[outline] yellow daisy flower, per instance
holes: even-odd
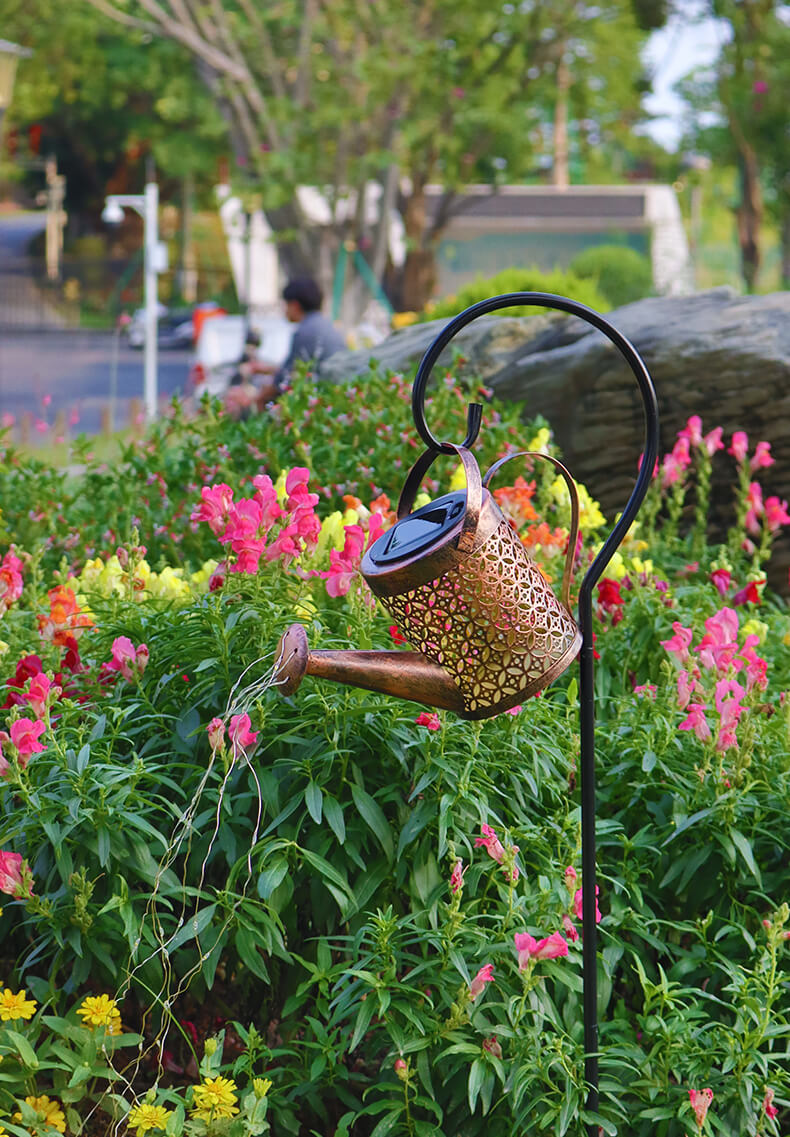
[[[9,988],[4,988],[0,994],[0,1021],[6,1022],[18,1019],[30,1019],[34,1015],[37,1005],[34,1000],[28,1000],[24,991],[13,993]]]
[[[214,1078],[208,1078],[200,1085],[194,1087],[193,1094],[193,1107],[190,1114],[194,1117],[209,1122],[217,1119],[234,1117],[238,1112],[235,1091],[237,1087],[234,1082],[221,1076]]]
[[[35,1110],[45,1125],[56,1130],[60,1133],[65,1133],[66,1127],[65,1116],[58,1101],[45,1095],[25,1097],[24,1102]],[[15,1121],[22,1122],[22,1116],[20,1111],[12,1115]]]
[[[110,1028],[111,1033],[116,1033],[115,1027],[120,1025],[120,1012],[117,1007],[116,1001],[103,993],[99,996],[90,996],[85,998],[77,1012],[83,1020],[84,1025],[98,1027],[102,1026]]]
[[[151,1129],[165,1129],[168,1120],[174,1111],[166,1108],[148,1103],[144,1103],[132,1108],[126,1117],[127,1125],[130,1129],[136,1129],[137,1137],[141,1137]]]

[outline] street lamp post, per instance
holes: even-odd
[[[167,247],[158,240],[158,185],[154,182],[148,182],[142,195],[126,194],[108,195],[101,218],[108,224],[119,224],[123,217],[123,210],[128,207],[134,210],[143,218],[144,272],[144,404],[147,421],[156,419],[158,398],[157,353],[157,334],[158,312],[157,275],[167,268]]]

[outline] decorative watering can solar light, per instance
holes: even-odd
[[[416,651],[310,651],[303,626],[292,624],[281,639],[277,655],[277,683],[283,695],[293,694],[307,674],[450,710],[467,719],[483,719],[506,711],[552,682],[579,656],[581,822],[582,838],[584,1026],[585,1074],[589,1090],[587,1108],[594,1113],[598,1107],[597,967],[592,590],[628,530],[647,491],[658,454],[659,432],[656,393],[647,368],[632,344],[599,314],[576,301],[550,294],[523,291],[494,297],[473,305],[449,322],[429,347],[418,368],[413,387],[412,409],[416,427],[427,448],[408,473],[397,509],[397,522],[368,549],[360,566],[364,578]],[[436,440],[424,417],[425,388],[435,362],[456,333],[479,316],[504,308],[534,304],[572,314],[601,331],[622,354],[637,380],[644,405],[646,433],[642,463],[633,490],[623,512],[586,573],[579,589],[578,626],[569,609],[569,592],[578,528],[578,497],[573,479],[562,464],[547,455],[522,452],[499,460],[483,477],[470,450],[481,428],[482,406],[469,404],[466,437],[461,445]],[[560,600],[554,594],[493,499],[487,487],[506,461],[523,455],[551,462],[559,471],[569,488],[572,516]],[[466,473],[466,490],[448,494],[413,512],[412,507],[423,476],[440,454],[456,454]],[[597,1123],[589,1124],[589,1135],[597,1134]]]

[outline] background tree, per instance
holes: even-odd
[[[766,204],[779,224],[783,242],[783,280],[790,280],[790,181],[790,141],[787,128],[787,95],[790,79],[790,26],[787,22],[788,6],[775,0],[706,0],[705,15],[724,21],[722,50],[714,64],[692,75],[680,88],[689,106],[690,128],[686,139],[690,146],[709,155],[719,167],[730,165],[737,171],[738,199],[734,206],[743,280],[750,292],[756,287],[761,263],[761,234]]]
[[[98,217],[107,189],[140,190],[146,160],[153,158],[167,185],[188,175],[213,183],[220,155],[226,151],[226,125],[196,72],[193,61],[171,42],[141,35],[130,38],[126,31],[83,4],[61,4],[54,0],[0,0],[0,22],[3,32],[34,51],[19,69],[11,118],[23,138],[32,126],[41,154],[54,153],[67,180],[67,202],[74,217]]]
[[[259,182],[264,204],[292,267],[316,269],[315,240],[295,193],[297,185],[321,186],[329,206],[328,228],[336,250],[343,241],[363,248],[376,276],[384,275],[389,207],[398,206],[406,233],[406,261],[393,289],[400,305],[420,308],[435,289],[438,238],[460,204],[458,190],[473,182],[518,181],[535,169],[536,154],[543,144],[541,82],[555,75],[570,42],[589,33],[596,21],[628,21],[629,35],[639,36],[631,2],[614,0],[594,6],[579,3],[558,6],[553,0],[523,0],[491,9],[473,0],[404,0],[394,5],[382,0],[278,0],[264,5],[254,0],[130,0],[88,0],[94,8],[125,27],[130,38],[151,35],[178,43],[196,60],[201,76],[229,124],[237,163]],[[366,190],[372,182],[382,187],[377,222],[365,207]],[[624,72],[638,77],[641,71],[637,52],[618,62]],[[428,201],[427,185],[440,182],[445,191],[437,205]],[[632,85],[631,106],[639,102]]]

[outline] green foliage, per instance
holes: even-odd
[[[710,549],[706,538],[711,459],[700,435],[673,482],[669,460],[596,597],[596,661],[602,1097],[597,1118],[584,1113],[580,943],[574,939],[580,848],[577,681],[573,669],[518,712],[471,724],[444,713],[419,723],[417,705],[308,677],[290,699],[265,683],[279,635],[295,618],[307,623],[311,648],[391,648],[390,619],[357,588],[331,598],[320,575],[331,566],[330,544],[289,564],[263,557],[258,573],[230,573],[214,592],[188,575],[224,550],[207,523],[188,521],[202,486],[226,482],[238,496],[252,496],[251,477],[310,463],[322,519],[351,492],[367,503],[383,490],[394,497],[414,453],[405,381],[373,373],[351,387],[298,383],[274,416],[233,423],[208,404],[193,421],[176,415],[128,450],[112,470],[93,464],[75,481],[9,452],[2,466],[3,544],[24,543],[23,592],[2,616],[3,677],[34,651],[65,691],[42,715],[44,748],[22,763],[5,737],[0,848],[28,858],[35,891],[9,889],[0,924],[9,987],[25,985],[48,1012],[16,1031],[43,1058],[54,1052],[63,1065],[34,1070],[23,1044],[0,1033],[2,1124],[29,1091],[65,1096],[82,1082],[59,1040],[82,995],[108,990],[142,1043],[123,1063],[123,1081],[88,1082],[78,1123],[99,1103],[106,1123],[133,1103],[168,1110],[167,1137],[239,1137],[265,1132],[444,1137],[577,1132],[584,1123],[640,1137],[682,1137],[696,1126],[687,1091],[710,1086],[715,1097],[702,1133],[781,1132],[765,1108],[769,1088],[783,1111],[790,1096],[786,879],[790,774],[786,691],[790,682],[790,623],[785,603],[741,588],[761,577],[774,532],[764,518],[743,549],[752,472],[748,452],[738,462],[734,528],[727,548]],[[568,505],[538,466],[500,497],[549,575],[559,578]],[[715,670],[696,649],[724,608],[736,626],[722,666],[745,687],[736,745],[720,746]],[[663,648],[679,626],[687,630],[711,739],[683,730],[675,656]],[[482,465],[510,446],[541,447],[550,435],[518,424],[514,408],[485,407]],[[49,588],[70,584],[93,628],[77,629],[81,668],[70,668]],[[446,438],[463,434],[467,396],[440,382],[428,413]],[[258,739],[241,747],[208,739],[211,722],[248,712]],[[230,1078],[233,1116],[202,1112],[195,1073],[202,1081]],[[148,664],[125,675],[105,668],[118,636],[148,648]],[[513,936],[548,937],[567,939],[567,955],[519,960]],[[605,529],[583,493],[585,546],[575,585]],[[8,687],[4,730],[32,711],[17,687]],[[714,565],[732,577],[724,599],[709,576]]]
[[[441,298],[438,302],[430,304],[420,315],[421,321],[449,318],[458,314],[468,306],[493,296],[520,291],[538,291],[569,297],[599,311],[606,311],[611,307],[602,290],[597,287],[595,282],[573,271],[556,270],[552,272],[546,272],[537,268],[514,268],[504,270],[489,278],[478,278],[461,288],[457,294]],[[498,310],[497,315],[516,316],[533,315],[542,310],[533,306],[523,307]]]
[[[653,294],[652,270],[649,258],[625,245],[605,244],[588,248],[573,259],[568,270],[584,280],[593,282],[605,297],[609,307],[619,307]]]

